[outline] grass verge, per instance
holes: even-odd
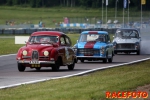
[[[7,36],[3,36],[3,34],[0,38],[0,55],[11,54],[17,53],[17,51],[18,51],[20,47],[24,46],[26,44],[15,44],[15,41],[14,36],[9,36],[11,35]],[[81,34],[67,34],[70,38],[72,42],[72,46],[76,43],[80,35]],[[110,34],[111,39],[112,41],[112,36],[114,35]]]
[[[11,23],[12,22],[16,25],[25,24],[23,25],[30,24],[39,24],[39,21],[42,21],[45,25],[47,27],[56,27],[56,25],[54,24],[58,23],[63,22],[64,18],[64,17],[68,17],[71,23],[87,23],[96,24],[97,21],[102,19],[102,9],[90,9],[92,8],[86,9],[78,7],[72,8],[63,7],[41,8],[20,7],[16,7],[14,6],[10,7],[6,6],[0,6],[0,25],[5,25],[7,21]],[[135,11],[135,10],[131,8],[130,11],[130,16],[129,20],[132,21],[140,21],[141,16],[141,12],[139,11]],[[115,10],[114,8],[110,8],[108,6],[107,16],[109,20],[110,18],[113,22],[115,19]],[[143,16],[143,22],[145,19],[145,21],[149,20],[149,15],[150,15],[148,11],[144,11],[142,12]],[[118,22],[122,22],[122,9],[118,9],[117,14],[117,19],[120,21]],[[125,22],[128,22],[127,13],[125,13],[124,18],[125,16]],[[103,16],[105,19],[106,15],[105,17],[106,10],[104,10],[104,16]],[[89,19],[89,21],[88,22],[84,19]],[[106,23],[105,20],[103,20],[103,23]],[[126,12],[128,11],[124,11]]]
[[[0,55],[11,54],[17,53],[17,51],[18,51],[20,47],[24,46],[26,44],[15,44],[15,40],[14,36],[1,36],[0,41]],[[74,45],[79,37],[80,34],[67,34],[70,38],[72,42],[72,45]]]
[[[48,81],[34,84],[26,85],[24,85],[12,88],[4,89],[0,90],[0,94],[1,100],[50,100],[107,100],[105,96],[106,91],[114,92],[114,91],[118,92],[119,91],[135,91],[135,89],[139,86],[145,85],[150,83],[150,79],[149,75],[150,73],[150,61],[146,61],[144,62],[130,65],[126,66],[118,67],[105,70],[101,70],[84,76],[78,76],[74,77]]]

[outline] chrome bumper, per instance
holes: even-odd
[[[98,56],[77,56],[77,58],[98,58],[103,59],[107,57],[105,55],[104,57]]]
[[[21,60],[16,61],[19,63],[26,64],[55,64],[55,61],[31,61]]]

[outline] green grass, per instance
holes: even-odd
[[[26,44],[15,44],[15,40],[14,36],[10,36],[10,35],[5,36],[1,35],[1,37],[6,37],[4,38],[0,38],[0,55],[11,54],[17,53],[18,49]],[[67,34],[70,38],[72,42],[72,46],[76,43],[80,35],[81,34]],[[110,34],[111,39],[112,41],[112,34]]]
[[[17,44],[16,46],[14,38],[1,38],[0,41],[0,55],[11,54],[17,53],[18,49],[22,46],[24,46],[19,44],[20,45]]]
[[[18,51],[20,47],[24,46],[26,44],[15,44],[15,40],[14,36],[6,35],[8,36],[0,36],[5,38],[0,38],[0,55],[11,54],[17,53],[17,51]],[[78,39],[80,34],[67,34],[70,38],[72,42],[72,46],[75,44]]]
[[[117,91],[115,92],[122,91],[135,91],[135,89],[139,86],[145,85],[150,83],[150,76],[149,78],[150,70],[150,61],[144,61],[146,62],[131,65],[114,68],[98,71],[97,72],[88,74],[88,75],[61,79],[56,80],[52,80],[44,82],[42,82],[34,84],[26,85],[22,85],[17,87],[5,89],[0,90],[0,94],[1,100],[50,100],[106,100],[106,99],[105,95],[106,91],[112,92]]]
[[[75,23],[73,22],[80,23],[86,23],[85,18],[87,18],[89,19],[88,23],[96,23],[96,21],[102,19],[102,10],[100,9],[95,9],[73,8],[56,7],[52,8],[32,8],[26,7],[28,8],[22,7],[15,7],[0,6],[0,25],[4,25],[6,21],[14,21],[15,23],[15,25],[24,24],[29,24],[27,23],[34,24],[38,24],[41,19],[44,24],[45,22],[45,26],[48,27],[56,27],[55,24],[56,23],[63,22],[63,18],[65,17],[69,17],[70,18],[70,22]],[[140,11],[135,11],[135,9],[130,9],[130,21],[140,21],[141,14]],[[108,8],[108,10],[107,15],[108,19],[114,20],[115,14],[115,9],[113,8]],[[117,15],[117,19],[121,22],[122,22],[122,17],[123,11],[118,9]],[[150,13],[148,12],[144,12],[143,10],[143,19],[148,21]],[[103,21],[105,24],[106,11],[104,8],[103,15],[104,19]],[[127,21],[128,14],[126,12],[125,15],[125,21]],[[56,22],[53,22],[54,21]]]

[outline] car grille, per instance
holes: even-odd
[[[39,55],[38,51],[32,51],[32,60],[38,60],[39,59]]]
[[[32,52],[31,56],[22,56],[23,59],[30,60],[41,60],[42,61],[49,60],[49,56],[39,56],[39,55],[38,51],[32,51]]]
[[[49,60],[49,57],[45,56],[39,56],[39,60],[46,61],[44,60]]]
[[[99,55],[100,55],[100,50],[98,49],[78,49],[77,53],[78,51],[78,54],[82,54],[86,56]]]
[[[116,48],[119,49],[135,49],[135,44],[117,44]]]

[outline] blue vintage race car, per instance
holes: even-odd
[[[82,62],[84,62],[86,60],[90,61],[103,60],[103,61],[105,64],[108,60],[108,62],[112,62],[114,54],[113,44],[111,43],[110,38],[108,32],[104,31],[83,31],[80,36],[79,39],[76,44],[75,44],[73,48],[77,57],[77,59],[81,61]]]

